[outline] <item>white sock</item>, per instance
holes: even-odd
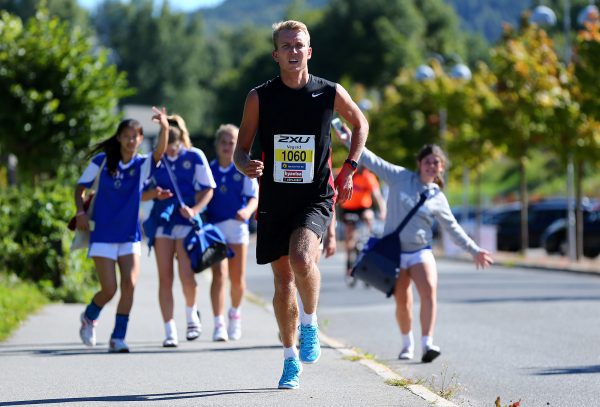
[[[198,310],[196,304],[195,304],[191,307],[186,306],[186,313],[187,323],[190,324],[197,324],[200,322],[197,314]]]
[[[431,336],[422,336],[422,348],[424,349],[430,347],[433,343],[433,337]]]
[[[317,316],[316,312],[311,314],[307,314],[304,312],[302,312],[300,318],[301,324],[304,325],[317,325]]]
[[[172,339],[177,340],[177,333],[175,321],[172,319],[165,323],[165,337],[169,339]]]
[[[284,347],[284,359],[295,358],[297,359],[299,357],[297,348],[294,346],[288,348]]]
[[[301,321],[302,321],[306,314],[305,314],[302,300],[299,294],[297,296],[297,301],[299,313],[299,317]]]
[[[228,312],[229,317],[238,316],[241,314],[241,307],[236,308],[232,307],[231,307]]]
[[[414,337],[412,329],[408,334],[404,334],[400,335],[402,336],[403,348],[414,348]]]
[[[225,323],[225,321],[224,316],[220,315],[214,317],[214,325],[215,327],[226,324]]]

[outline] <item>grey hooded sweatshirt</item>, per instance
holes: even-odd
[[[384,235],[390,234],[397,228],[406,215],[417,203],[422,192],[428,189],[434,189],[435,193],[423,204],[400,233],[401,247],[401,252],[413,252],[432,245],[432,227],[435,218],[458,246],[473,255],[477,254],[481,249],[464,231],[453,215],[446,197],[437,184],[433,183],[425,184],[421,182],[418,174],[403,167],[389,163],[365,148],[359,162],[377,175],[389,188],[389,195],[387,201],[387,214],[384,227]]]

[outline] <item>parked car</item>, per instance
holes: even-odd
[[[535,248],[542,247],[542,237],[547,228],[554,222],[567,217],[568,203],[567,198],[553,198],[543,200],[530,204],[528,210],[528,220],[529,248]],[[487,222],[495,224],[497,228],[497,248],[501,251],[517,251],[521,249],[520,203],[516,202],[492,210],[487,214],[488,218]],[[590,210],[595,202],[585,198],[582,202],[583,207]]]
[[[596,258],[600,253],[600,210],[583,210],[583,253],[585,257]],[[568,251],[568,222],[566,218],[555,221],[547,228],[542,237],[542,245],[548,254],[553,254],[558,253],[562,255],[567,255]]]

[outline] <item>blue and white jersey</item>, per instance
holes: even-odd
[[[233,163],[229,167],[225,168],[220,167],[218,160],[212,160],[210,167],[217,183],[217,187],[214,192],[213,197],[207,207],[206,217],[209,222],[216,223],[231,219],[235,219],[237,211],[245,207],[250,198],[258,198],[258,183],[256,179],[251,179],[239,172]]]
[[[105,164],[99,179],[98,189],[94,203],[92,218],[94,222],[94,229],[91,233],[90,243],[119,243],[136,242],[141,240],[140,225],[138,220],[142,189],[145,181],[151,173],[153,161],[152,155],[136,155],[126,164],[119,162],[116,175],[111,175]],[[77,183],[89,189],[93,184],[100,167],[105,158],[105,153],[101,153],[93,157]]]
[[[204,153],[199,149],[193,147],[189,149],[182,147],[176,157],[164,156],[158,167],[153,173],[145,188],[150,189],[158,186],[164,189],[168,189],[173,193],[173,197],[163,201],[154,200],[155,206],[159,201],[161,207],[165,207],[174,203],[176,209],[173,213],[170,223],[172,225],[190,225],[190,221],[184,218],[179,212],[179,204],[174,187],[164,164],[168,163],[172,171],[183,200],[188,207],[193,207],[196,203],[195,193],[208,188],[215,188],[216,184],[207,159]]]

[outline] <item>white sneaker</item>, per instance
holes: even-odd
[[[200,313],[198,310],[197,315],[198,319],[196,319],[192,322],[188,322],[186,334],[186,338],[189,342],[190,341],[197,339],[200,335],[202,331],[202,327]]]
[[[218,342],[223,342],[228,341],[229,337],[224,325],[223,324],[219,324],[215,326],[213,336],[213,341]]]
[[[80,331],[80,337],[83,343],[87,346],[96,346],[96,335],[95,328],[97,324],[97,321],[93,321],[89,319],[85,316],[85,312],[83,312],[80,317],[81,324]]]
[[[414,355],[414,347],[403,347],[399,355],[398,359],[403,360],[409,360],[413,359]]]
[[[129,353],[129,348],[124,339],[112,338],[110,339],[109,348],[109,352],[112,353]]]
[[[231,340],[238,340],[242,337],[241,318],[241,314],[234,314],[229,311],[228,318],[229,316],[228,325],[228,335]]]

